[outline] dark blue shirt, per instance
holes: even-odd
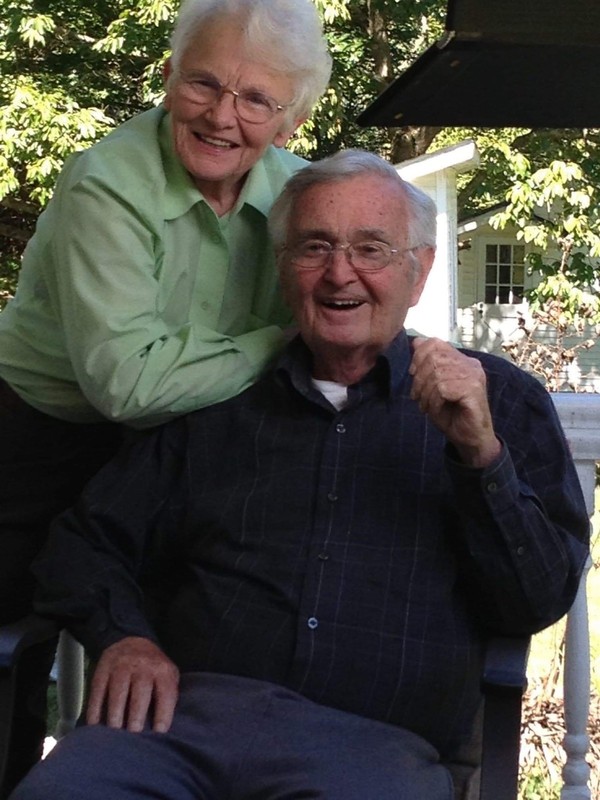
[[[410,397],[410,339],[401,333],[363,381],[349,388],[349,405],[338,413],[310,383],[311,356],[297,339],[270,374],[239,396],[172,422],[128,448],[92,482],[79,505],[56,522],[50,544],[34,569],[42,587],[38,609],[62,617],[93,654],[126,635],[148,636],[159,642],[183,671],[202,670],[239,674],[281,683],[323,704],[404,726],[424,736],[444,754],[462,740],[478,702],[482,643],[488,633],[533,633],[561,617],[571,605],[588,551],[588,519],[575,471],[549,395],[535,379],[498,357],[472,353],[485,367],[495,431],[504,445],[499,459],[487,469],[467,468]]]

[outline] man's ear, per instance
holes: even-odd
[[[165,97],[163,103],[164,106],[168,111],[170,107],[170,101],[168,85],[168,81],[172,74],[172,66],[170,56],[164,63],[162,68],[163,84],[166,90]]]
[[[162,69],[163,81],[164,85],[166,85],[172,73],[172,68],[171,59],[169,56],[164,63]]]
[[[285,147],[290,138],[291,138],[297,129],[306,121],[307,117],[298,117],[292,122],[283,125],[281,129],[276,134],[272,142],[274,146],[282,148]]]
[[[412,289],[410,307],[415,306],[419,300],[430,272],[435,258],[435,247],[430,246],[426,246],[417,249],[414,253],[419,263],[419,269],[416,275]]]

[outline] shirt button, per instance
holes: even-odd
[[[316,629],[318,626],[318,620],[314,617],[310,617],[308,620],[308,627],[312,630]]]
[[[323,561],[327,561],[329,559],[329,555],[327,553],[323,552],[322,552],[318,554],[318,559]]]
[[[345,433],[346,431],[345,425],[342,423],[338,423],[336,426],[336,431],[341,434],[341,433]]]
[[[525,551],[525,547],[523,546],[518,546],[516,550],[517,555],[521,556],[524,555]]]
[[[490,482],[486,487],[488,492],[493,494],[497,492],[498,487],[496,482]]]
[[[338,500],[338,496],[333,492],[329,492],[327,495],[328,500],[332,502],[336,502]]]

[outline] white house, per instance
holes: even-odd
[[[466,142],[398,165],[397,169],[402,177],[419,186],[434,199],[438,207],[438,250],[430,279],[419,303],[409,314],[406,326],[430,336],[436,336],[479,349],[505,355],[500,348],[502,340],[508,339],[518,325],[518,313],[528,308],[521,301],[523,291],[528,289],[535,278],[527,276],[524,261],[526,246],[518,240],[514,229],[494,230],[488,222],[497,209],[459,223],[457,219],[456,175],[479,165],[479,155],[473,142]],[[585,581],[582,581],[578,595],[567,619],[564,676],[564,715],[566,734],[563,743],[566,759],[562,774],[561,800],[590,800],[590,767],[588,761],[590,710],[590,643]],[[571,448],[591,516],[594,506],[597,462],[600,451],[599,397],[591,394],[557,393],[553,398]],[[592,354],[596,362],[583,364],[582,372],[589,376],[588,387],[600,392],[600,345],[586,353]]]
[[[490,219],[500,210],[501,206],[464,220],[457,220],[456,175],[479,166],[479,154],[473,141],[468,140],[455,145],[402,163],[396,167],[402,177],[417,185],[433,198],[438,208],[438,248],[432,272],[419,304],[408,313],[407,326],[426,335],[449,339],[470,348],[505,356],[501,344],[518,334],[520,316],[528,317],[528,305],[523,300],[524,292],[533,287],[536,278],[527,274],[525,255],[529,246],[520,241],[513,226],[498,231],[490,225]],[[579,389],[600,392],[600,344],[590,349],[579,351],[577,361],[569,368]],[[537,333],[542,340],[549,341],[553,335],[552,330],[541,330]],[[569,339],[571,346],[578,339]]]
[[[457,311],[459,303],[457,281],[457,228],[456,177],[459,173],[475,168],[479,163],[479,152],[471,140],[401,163],[396,168],[401,177],[422,189],[434,200],[438,209],[437,230],[438,248],[430,276],[422,296],[417,306],[410,310],[406,323],[408,327],[427,335],[447,339],[455,337],[457,329]]]

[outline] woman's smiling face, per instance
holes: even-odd
[[[235,110],[233,94],[225,92],[214,104],[200,105],[191,99],[185,89],[185,78],[201,75],[213,79],[223,86],[237,91],[251,89],[273,98],[277,104],[284,106],[290,103],[294,96],[294,83],[288,75],[268,68],[247,55],[242,33],[234,20],[227,18],[213,22],[188,46],[182,57],[176,74],[172,75],[167,87],[165,106],[171,114],[174,145],[178,156],[200,190],[207,196],[229,194],[233,200],[230,205],[234,204],[247,173],[259,159],[270,144],[280,147],[284,146],[300,121],[289,122],[285,110],[279,110],[265,123],[248,123],[241,119]],[[170,68],[168,64],[164,75],[170,77]]]

